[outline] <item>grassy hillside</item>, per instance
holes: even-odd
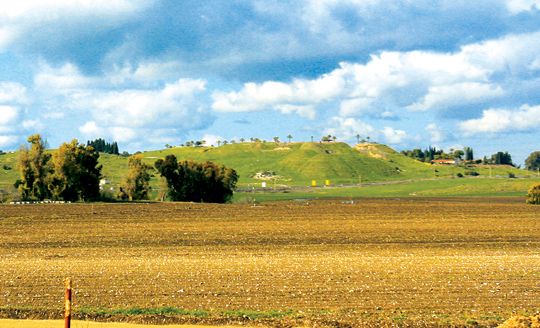
[[[238,171],[240,175],[239,187],[244,187],[249,184],[260,187],[262,180],[250,177],[259,172],[272,171],[281,178],[275,183],[291,186],[305,186],[310,185],[314,179],[318,185],[323,185],[327,179],[331,185],[342,184],[350,184],[430,178],[455,176],[459,173],[465,174],[468,168],[453,166],[436,166],[419,162],[407,157],[384,145],[374,144],[365,144],[354,148],[345,143],[296,143],[286,144],[264,143],[240,143],[213,148],[209,147],[192,148],[182,147],[164,150],[145,152],[144,157],[147,162],[152,163],[158,158],[162,158],[169,154],[174,154],[177,158],[198,161],[211,161],[232,167]],[[487,166],[471,168],[482,176],[507,176],[511,173],[517,175],[527,175],[531,173],[508,166],[494,166],[490,168]]]
[[[397,152],[388,146],[377,144],[362,144],[352,147],[345,143],[309,143],[241,143],[225,145],[218,147],[183,147],[145,152],[142,156],[145,162],[152,164],[158,159],[173,153],[179,160],[210,161],[234,168],[240,174],[239,187],[261,187],[263,180],[252,177],[259,172],[273,171],[280,178],[275,181],[267,181],[268,185],[311,186],[313,180],[320,186],[325,184],[327,179],[331,185],[367,183],[390,181],[413,180],[456,176],[472,169],[482,176],[506,177],[511,173],[517,176],[529,175],[533,173],[511,167],[487,166],[468,168],[457,166],[436,166],[416,161]],[[103,166],[102,173],[111,183],[111,187],[115,187],[123,181],[127,171],[127,158],[114,155],[101,154],[100,162]],[[0,155],[0,188],[11,186],[19,177],[17,166],[17,153]],[[159,188],[161,184],[156,174],[151,181],[153,188]]]

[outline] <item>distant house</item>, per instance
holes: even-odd
[[[437,160],[432,160],[433,164],[444,165],[452,165],[456,164],[456,161],[453,159],[441,159]]]
[[[111,180],[105,179],[101,179],[100,181],[100,185],[104,185],[112,183],[109,181]]]

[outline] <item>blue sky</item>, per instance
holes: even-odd
[[[120,151],[152,150],[199,140],[217,145],[217,141],[257,138],[271,141],[275,136],[285,141],[290,133],[295,141],[320,140],[323,135],[335,135],[337,140],[355,144],[357,134],[400,150],[435,146],[442,149],[472,147],[477,158],[507,150],[518,165],[532,152],[540,150],[540,0],[483,0],[479,1],[407,0],[301,0],[287,1],[253,0],[233,1],[83,0],[20,0],[0,6],[0,150],[16,150],[31,135],[41,133],[52,149],[75,138],[82,142],[98,138],[119,142]]]

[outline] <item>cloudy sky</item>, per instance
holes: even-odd
[[[158,0],[16,0],[0,6],[0,150],[16,150],[30,135],[41,133],[52,148],[76,138],[81,142],[98,138],[119,142],[120,151],[163,149],[166,144],[177,146],[188,141],[206,140],[211,143],[221,140],[286,138],[290,133],[295,141],[320,140],[323,135],[335,135],[337,140],[355,144],[357,134],[400,150],[434,146],[445,149],[471,147],[479,158],[507,150],[518,165],[532,152],[540,150],[540,0],[241,0],[162,1]]]

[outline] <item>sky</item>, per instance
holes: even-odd
[[[52,149],[74,139],[82,143],[99,138],[118,143],[121,151],[129,152],[162,149],[167,145],[178,146],[189,141],[205,140],[208,145],[217,145],[217,141],[257,138],[270,141],[277,137],[282,141],[312,141],[330,135],[353,146],[360,138],[388,145],[397,150],[434,147],[445,150],[471,147],[476,158],[488,157],[499,151],[509,152],[515,164],[523,164],[530,153],[540,150],[540,0],[240,0],[163,1],[157,0],[16,0],[0,6],[0,150],[17,150],[32,135],[40,133]]]

